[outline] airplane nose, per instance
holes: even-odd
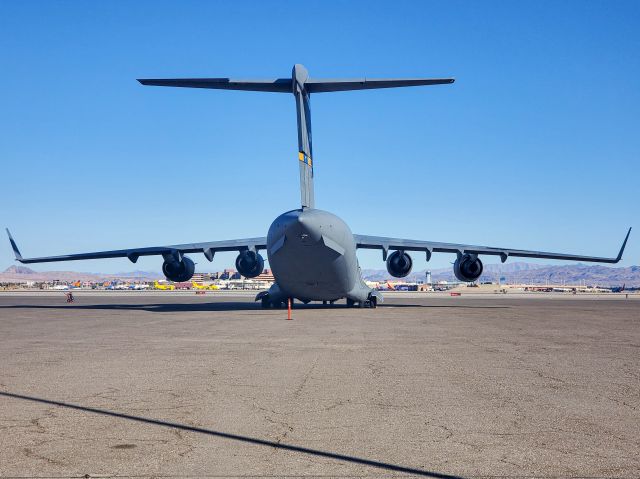
[[[295,238],[303,243],[312,244],[310,243],[315,243],[321,239],[321,233],[320,224],[311,217],[306,216],[304,213],[297,216],[296,220],[290,227],[288,233]]]

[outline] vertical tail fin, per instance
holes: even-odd
[[[302,208],[315,208],[314,196],[311,121],[309,93],[304,85],[308,79],[308,71],[301,65],[297,64],[293,67],[292,74],[292,85],[296,103],[298,135],[298,153],[300,177],[301,203]]]

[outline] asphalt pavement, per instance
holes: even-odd
[[[555,477],[640,477],[640,300],[586,299],[571,297],[456,297],[421,295],[391,295],[379,309],[310,306],[294,308],[292,321],[286,321],[286,310],[261,310],[248,296],[179,294],[76,295],[76,302],[66,305],[63,294],[0,295],[0,476],[192,476],[420,476],[441,477],[518,476]]]

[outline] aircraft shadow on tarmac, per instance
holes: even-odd
[[[25,304],[0,306],[0,309],[66,309],[103,310],[124,310],[166,313],[232,311],[281,311],[286,313],[286,308],[278,309],[263,309],[259,303],[222,301],[223,302],[191,303],[167,303],[145,304],[81,304],[75,303],[71,305],[67,304],[31,305]],[[438,308],[485,309],[510,309],[510,306],[485,306],[463,305],[459,304],[453,305],[402,304],[393,303],[377,306],[381,308]],[[296,304],[293,310],[313,310],[358,309],[342,304],[327,305],[317,304]]]
[[[177,423],[127,414],[109,410],[50,400],[33,396],[23,395],[4,391],[0,391],[0,396],[7,398],[23,400],[61,407],[90,413],[97,414],[159,426],[182,430],[256,445],[291,451],[310,456],[327,458],[348,463],[363,465],[390,471],[440,479],[464,479],[460,476],[420,469],[353,456],[299,446],[256,438]]]

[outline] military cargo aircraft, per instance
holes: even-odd
[[[264,259],[260,252],[265,250],[275,279],[273,286],[255,297],[265,307],[279,307],[289,299],[330,302],[344,298],[349,306],[374,307],[382,300],[381,294],[363,282],[356,254],[357,249],[379,249],[390,275],[401,278],[410,274],[413,262],[408,252],[423,252],[429,261],[433,253],[452,253],[457,256],[452,268],[459,281],[472,282],[478,279],[484,270],[480,255],[499,256],[504,263],[509,257],[523,257],[610,263],[616,263],[620,261],[631,230],[629,229],[617,256],[612,258],[438,242],[353,234],[345,222],[334,214],[315,208],[313,181],[315,164],[312,149],[310,98],[312,94],[343,91],[448,84],[455,82],[453,78],[367,79],[312,79],[303,65],[295,64],[290,77],[264,80],[221,78],[149,79],[138,80],[142,85],[284,93],[293,94],[296,103],[301,206],[278,216],[271,225],[266,237],[262,237],[162,246],[156,246],[24,259],[8,230],[9,237],[17,262],[33,263],[125,257],[135,263],[140,256],[158,255],[163,257],[162,271],[169,280],[176,282],[190,281],[196,266],[186,254],[201,253],[211,262],[217,252],[237,251],[236,268],[245,278],[257,277],[264,269]]]

